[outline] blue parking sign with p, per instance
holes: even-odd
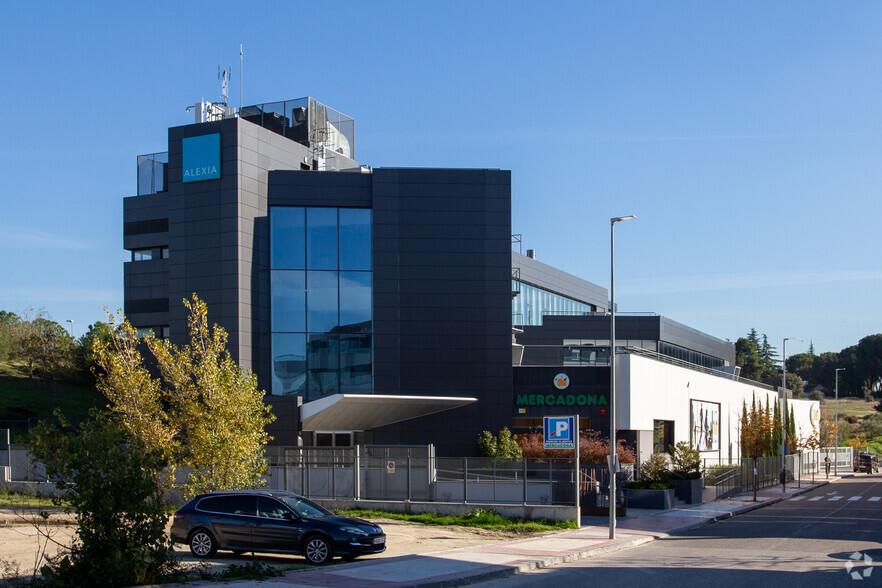
[[[575,416],[566,416],[556,417],[546,416],[544,419],[544,449],[575,449]]]

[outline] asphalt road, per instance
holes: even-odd
[[[882,585],[882,475],[858,474],[803,495],[689,532],[606,555],[482,584],[488,587],[608,586],[649,587],[724,586],[728,588],[842,586]],[[876,563],[868,565],[867,555]]]

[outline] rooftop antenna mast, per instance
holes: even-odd
[[[228,102],[228,79],[230,71],[230,66],[223,68],[220,66],[218,66],[218,79],[222,80],[222,103],[225,109]]]
[[[244,45],[240,44],[240,105],[239,107],[241,112],[243,104],[243,83],[244,63],[244,59],[243,46]]]

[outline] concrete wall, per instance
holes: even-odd
[[[493,510],[506,518],[539,519],[580,522],[580,509],[575,506],[521,505],[510,505],[474,502],[466,503],[418,502],[351,500],[335,500],[313,499],[328,509],[375,509],[390,512],[395,512],[412,514],[429,513],[445,515],[466,515],[478,509]]]

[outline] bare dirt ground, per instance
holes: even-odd
[[[506,532],[445,526],[432,526],[378,518],[370,520],[380,524],[387,535],[387,548],[384,553],[366,556],[362,559],[375,559],[427,553],[517,539],[525,536]],[[34,526],[9,509],[0,509],[0,566],[19,571],[15,575],[31,575],[36,567],[35,562],[39,550],[44,549],[47,556],[55,555],[60,547],[55,542],[68,544],[75,530],[70,518],[57,513],[50,516],[50,525],[41,525],[41,529],[50,533],[52,540],[47,543]],[[258,561],[280,568],[305,565],[303,557],[292,555],[282,555],[248,554],[236,556],[229,552],[220,552],[213,558],[204,563],[192,556],[186,545],[176,545],[176,552],[186,567],[204,566],[214,571],[218,571],[234,563],[241,564]],[[4,574],[2,567],[0,567],[0,580]]]

